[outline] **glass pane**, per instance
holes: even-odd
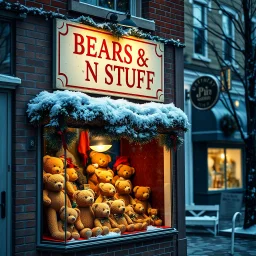
[[[224,149],[218,148],[208,148],[208,190],[215,190],[224,189],[225,187],[225,179],[224,181],[225,175],[224,177],[225,169],[225,158]]]
[[[117,11],[124,12],[125,12],[125,13],[130,11],[129,4],[130,1],[128,0],[117,0]]]
[[[226,60],[232,62],[232,47],[226,42],[224,42],[224,60]]]
[[[196,4],[194,4],[193,9],[194,25],[195,27],[199,27],[199,28],[203,27],[204,22],[203,7],[203,6]]]
[[[232,34],[232,23],[229,17],[225,15],[223,17],[223,29],[224,33],[226,36],[230,36],[231,38]]]
[[[226,172],[227,188],[241,188],[242,186],[242,168],[241,149],[226,149]]]
[[[194,49],[195,53],[199,54],[204,56],[205,54],[205,47],[204,32],[206,32],[202,29],[194,29]]]
[[[0,21],[0,74],[6,74],[11,75],[11,33],[11,28],[10,23],[4,22],[5,21]]]
[[[93,5],[97,5],[97,0],[80,0],[80,2],[85,3],[87,3]]]
[[[114,9],[114,0],[99,0],[99,6],[110,9]]]

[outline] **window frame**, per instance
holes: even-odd
[[[76,12],[81,13],[100,18],[106,20],[106,17],[109,12],[118,14],[118,21],[120,21],[126,18],[126,17],[125,13],[124,13],[110,9],[107,9],[102,7],[89,4],[80,2],[79,0],[69,0],[68,10]],[[132,20],[136,23],[138,27],[152,31],[155,31],[155,22],[152,20],[148,20],[140,17],[141,9],[141,0],[138,1],[132,0],[133,1],[130,8],[131,10],[131,16]],[[137,12],[136,15],[133,13]]]

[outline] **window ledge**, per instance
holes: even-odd
[[[16,89],[17,86],[21,84],[21,79],[16,77],[0,74],[0,88],[11,89]]]
[[[108,13],[110,12],[114,12],[118,14],[118,19],[119,21],[125,19],[126,17],[127,16],[123,13],[118,12],[113,10],[110,10],[96,6],[90,5],[91,4],[82,3],[72,0],[69,3],[69,10],[72,11],[99,17],[105,19]],[[153,20],[149,20],[138,17],[132,16],[133,21],[137,24],[138,27],[148,30],[155,31],[155,23]]]
[[[37,251],[46,251],[66,253],[70,252],[81,251],[85,251],[93,249],[98,249],[104,247],[108,246],[109,247],[117,245],[130,243],[148,240],[156,239],[160,239],[164,237],[172,237],[178,234],[178,231],[174,228],[165,228],[162,229],[127,235],[123,235],[119,237],[114,236],[116,237],[101,239],[95,239],[85,240],[84,242],[80,241],[68,242],[67,244],[63,243],[58,244],[54,243],[42,243],[37,246]]]
[[[198,60],[210,63],[211,61],[212,60],[207,57],[197,54],[194,53],[192,58],[196,60]]]

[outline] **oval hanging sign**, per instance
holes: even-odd
[[[216,79],[212,76],[206,75],[208,76],[202,76],[196,79],[191,86],[190,93],[190,98],[192,105],[196,108],[200,110],[208,110],[212,108],[217,102],[219,98],[219,92],[220,92],[218,83]]]

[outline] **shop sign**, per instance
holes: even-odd
[[[162,43],[131,37],[115,38],[111,33],[88,26],[57,19],[55,29],[56,50],[55,57],[55,78],[54,80],[56,89],[64,89],[124,97],[163,102],[164,100],[164,46]]]
[[[191,86],[190,93],[190,98],[192,105],[196,108],[200,110],[208,110],[212,108],[217,102],[219,98],[219,86],[216,79],[212,76],[208,75],[206,76],[202,76],[196,79]]]

